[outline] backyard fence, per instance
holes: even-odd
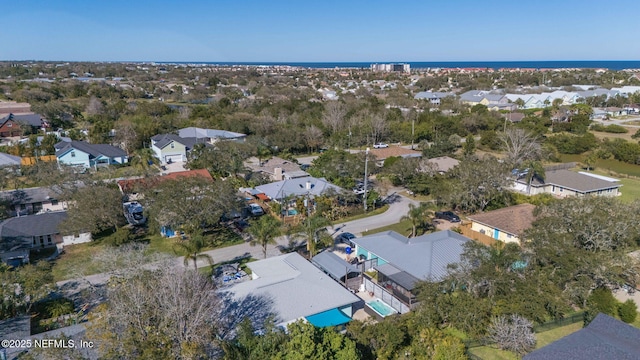
[[[370,279],[365,276],[364,279],[365,290],[373,294],[373,296],[377,297],[397,311],[401,314],[404,314],[410,311],[410,307],[405,304],[399,300],[389,292],[379,285],[375,283]]]
[[[460,225],[461,234],[473,240],[481,243],[485,245],[492,246],[498,241],[489,236],[472,230],[471,227],[471,222]]]

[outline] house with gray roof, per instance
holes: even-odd
[[[259,193],[263,193],[271,200],[280,202],[289,197],[297,197],[308,196],[312,198],[318,196],[334,193],[340,193],[343,189],[330,183],[326,179],[307,176],[309,177],[294,178],[257,186],[255,188]]]
[[[128,156],[124,150],[108,144],[92,144],[82,141],[72,141],[70,142],[62,141],[54,145],[58,163],[66,165],[88,168],[96,168],[100,166],[104,166],[120,164],[124,164],[128,162]]]
[[[421,281],[440,281],[447,273],[447,265],[458,263],[464,250],[464,246],[470,239],[458,233],[448,230],[444,230],[412,238],[408,238],[394,231],[387,231],[350,240],[356,245],[355,253],[360,259],[373,262],[373,267],[378,273],[378,284],[384,287],[398,300],[410,308],[415,302],[415,295],[413,291],[417,283]]]
[[[618,179],[603,176],[583,171],[579,172],[572,171],[564,168],[549,168],[545,170],[544,179],[538,177],[534,177],[529,188],[526,177],[527,173],[526,170],[517,174],[514,184],[514,189],[518,191],[532,195],[544,193],[548,193],[557,197],[578,196],[620,196],[619,190],[622,185]]]
[[[20,167],[21,165],[21,157],[12,155],[5,153],[0,152],[0,168],[11,167]]]
[[[357,277],[361,274],[361,270],[357,267],[341,258],[333,252],[324,250],[326,251],[321,252],[312,258],[312,263],[322,270],[332,278],[342,283],[346,283],[346,280]]]
[[[417,100],[422,100],[429,101],[430,104],[437,106],[439,106],[441,102],[441,99],[448,97],[452,97],[456,94],[448,92],[438,92],[425,91],[419,92],[413,98]]]
[[[212,146],[208,138],[202,137],[184,137],[174,134],[159,134],[151,137],[151,148],[157,158],[164,164],[175,162],[183,162],[187,161],[187,155],[194,147],[197,143],[205,144],[205,146]]]
[[[297,253],[290,253],[246,264],[251,270],[251,280],[241,282],[220,289],[223,298],[231,297],[235,304],[242,304],[245,299],[253,299],[261,305],[246,308],[253,313],[245,315],[260,324],[271,314],[277,326],[283,327],[298,320],[304,319],[318,327],[333,326],[348,323],[351,319],[354,304],[359,303],[360,299],[328,276],[310,262]]]
[[[585,327],[552,343],[530,353],[524,356],[522,360],[547,360],[551,359],[578,360],[586,359],[595,360],[636,360],[640,359],[640,329],[632,326],[605,314],[600,313]]]
[[[61,223],[67,218],[67,214],[64,210],[57,212],[50,212],[33,215],[15,217],[4,220],[0,225],[0,260],[11,265],[18,265],[28,263],[30,251],[36,251],[47,248],[56,247],[60,250],[66,245],[76,244],[91,241],[91,234],[89,233],[62,235],[59,228]]]
[[[466,103],[470,105],[476,105],[481,104],[486,106],[500,104],[508,104],[509,101],[505,95],[499,92],[494,91],[476,90],[471,90],[459,95],[461,102]]]
[[[239,133],[225,130],[207,129],[195,127],[189,127],[178,130],[178,135],[182,138],[192,138],[201,139],[212,144],[218,141],[223,140],[240,142],[244,142],[246,139],[246,134]]]
[[[307,172],[301,169],[300,165],[295,162],[277,157],[273,157],[265,161],[260,162],[256,157],[254,161],[247,160],[244,165],[253,172],[256,173],[261,173],[267,176],[274,181],[278,181],[297,178],[301,178],[310,176]]]
[[[57,188],[41,187],[35,187],[4,191],[0,192],[0,200],[8,206],[8,216],[21,216],[35,214],[43,212],[61,211],[66,210],[67,206],[66,201],[60,201],[61,189]]]

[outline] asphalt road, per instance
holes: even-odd
[[[372,216],[348,222],[328,228],[330,233],[336,235],[342,232],[350,232],[360,236],[362,232],[390,225],[399,222],[401,217],[407,214],[409,204],[418,202],[396,194],[388,210],[382,214]],[[205,253],[211,256],[216,264],[240,259],[244,257],[250,256],[256,259],[261,259],[264,257],[260,246],[252,246],[247,242],[242,244],[206,251]],[[89,275],[81,279],[74,279],[61,281],[57,283],[59,288],[65,288],[70,292],[77,292],[91,285],[96,286],[105,285],[111,275],[108,273],[101,273],[99,274]],[[281,254],[281,247],[289,247],[289,241],[287,237],[283,236],[276,239],[278,245],[268,245],[267,250],[267,257],[277,256]],[[176,267],[180,267],[184,266],[184,257],[179,257],[171,260]],[[198,268],[210,265],[205,261],[198,261]],[[154,264],[149,264],[148,267],[153,269]],[[193,266],[192,262],[187,266]]]

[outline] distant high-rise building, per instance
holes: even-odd
[[[373,71],[386,72],[402,72],[409,73],[410,71],[410,64],[398,63],[396,64],[392,63],[389,63],[385,64],[371,64],[371,70]]]

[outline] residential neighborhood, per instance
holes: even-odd
[[[426,359],[555,358],[578,352],[592,336],[603,347],[624,358],[636,350],[623,341],[612,341],[608,328],[631,337],[637,329],[640,235],[637,215],[640,208],[640,83],[633,70],[553,69],[418,68],[404,64],[375,64],[361,68],[318,69],[290,66],[216,65],[212,64],[0,62],[0,296],[0,335],[21,334],[30,338],[66,336],[125,347],[112,353],[92,348],[78,358],[128,358],[127,351],[141,358],[209,358],[242,359],[266,344],[280,344],[264,358],[291,358],[283,349],[295,339],[327,337],[353,359],[405,359],[424,352]],[[158,327],[160,317],[172,330],[180,322],[189,336],[168,330],[163,335],[172,345],[162,351],[161,341],[145,334],[145,329]],[[37,354],[7,347],[0,359]],[[514,330],[518,336],[516,345],[500,334]],[[184,299],[183,305],[169,302],[169,298]]]

